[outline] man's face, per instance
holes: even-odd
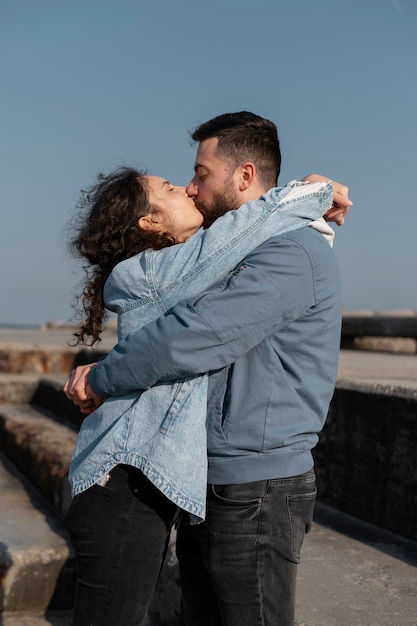
[[[208,227],[219,217],[229,211],[238,208],[242,202],[240,201],[236,170],[232,170],[229,163],[216,156],[216,151],[218,142],[218,138],[211,138],[201,142],[198,148],[194,168],[195,174],[187,188],[188,195],[192,197],[197,207],[204,216],[204,226]]]

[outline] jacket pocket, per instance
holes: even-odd
[[[206,376],[204,375],[191,378],[186,378],[179,381],[172,386],[172,390],[173,398],[166,412],[163,420],[160,425],[160,432],[163,434],[167,434],[174,424],[176,419],[189,399],[192,399],[192,394],[198,391],[198,397],[196,400],[200,399],[200,393],[203,393],[206,402],[206,395],[207,381],[205,380]],[[204,388],[197,390],[204,381],[205,383]],[[192,401],[187,409],[192,411]]]

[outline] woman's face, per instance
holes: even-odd
[[[152,210],[146,217],[152,221],[148,223],[148,228],[152,228],[152,230],[169,233],[175,238],[177,242],[182,243],[196,232],[201,226],[203,222],[203,217],[196,207],[192,198],[187,195],[185,187],[179,186],[175,186],[165,179],[158,176],[144,176],[148,191],[148,200]],[[149,226],[152,222],[153,227]]]

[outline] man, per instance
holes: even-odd
[[[307,227],[269,240],[250,255],[223,281],[194,300],[177,304],[168,314],[123,341],[89,373],[87,389],[84,378],[89,367],[77,370],[66,385],[66,394],[80,406],[91,397],[122,394],[151,386],[157,382],[210,371],[208,402],[208,454],[209,460],[207,518],[203,524],[189,527],[184,520],[179,528],[177,549],[183,586],[184,619],[187,626],[222,624],[228,626],[288,626],[294,623],[296,566],[304,536],[311,526],[316,489],[311,451],[324,424],[336,379],[340,337],[341,311],[340,281],[336,261],[327,243],[319,234]],[[261,195],[276,184],[280,167],[280,150],[275,124],[248,112],[221,115],[198,127],[191,137],[199,143],[193,178],[187,190],[204,216],[206,226],[223,213]],[[334,219],[340,224],[349,205],[346,188],[338,187]]]

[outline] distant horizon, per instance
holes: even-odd
[[[0,322],[0,328],[8,328],[34,330],[39,329],[52,330],[56,330],[68,328],[77,327],[77,323],[69,321],[57,320],[48,319],[42,322],[36,323],[26,323]],[[389,316],[412,316],[417,315],[417,310],[411,309],[385,309],[374,310],[365,308],[361,309],[350,310],[343,308],[342,315],[360,315]],[[106,327],[113,329],[115,326],[115,320],[109,320]]]

